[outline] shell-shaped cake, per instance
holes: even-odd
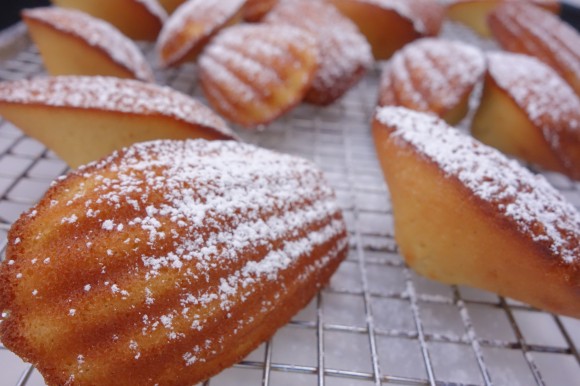
[[[524,55],[501,52],[487,54],[488,68],[481,103],[472,122],[472,134],[481,141],[504,152],[547,169],[563,173],[576,180],[580,179],[580,99],[571,88],[554,70],[535,58]]]
[[[383,106],[402,106],[413,110],[432,113],[442,118],[452,125],[457,123],[464,118],[469,108],[469,98],[476,84],[480,81],[485,70],[485,61],[483,53],[477,48],[461,42],[444,40],[435,38],[425,38],[409,44],[395,54],[385,66],[382,73],[379,89],[379,96],[378,105]]]
[[[224,30],[208,45],[199,60],[199,69],[201,84],[206,97],[215,110],[231,121],[248,128],[254,127],[270,122],[300,103],[310,88],[318,66],[319,58],[316,39],[309,32],[287,25],[252,24],[235,26]]]
[[[189,138],[220,139],[237,139],[236,135],[230,130],[222,119],[200,102],[170,88],[132,80],[109,77],[93,77],[61,76],[0,83],[0,115],[20,128],[28,135],[42,142],[73,167],[98,159],[116,150],[137,142],[159,139],[185,139]]]
[[[572,87],[580,97],[580,34],[573,27],[562,21],[555,15],[540,8],[524,4],[510,3],[499,7],[490,14],[488,21],[493,35],[503,48],[509,51],[533,56],[555,69]]]
[[[346,255],[348,246],[346,226],[333,192],[318,169],[308,161],[237,142],[235,141],[158,141],[137,144],[72,173],[55,183],[38,205],[22,215],[10,231],[5,263],[0,264],[0,309],[4,315],[0,328],[0,338],[5,346],[36,366],[49,385],[193,385],[234,364],[270,337],[309,301],[326,282]]]
[[[153,73],[144,56],[134,43],[109,23],[77,10],[54,7],[45,7],[25,10],[22,14],[23,19],[42,56],[47,72],[52,75],[102,75],[136,79],[146,81],[154,81]]]
[[[264,22],[272,24],[289,24],[307,31],[317,38],[320,55],[320,63],[310,89],[306,95],[305,101],[319,105],[327,105],[332,103],[342,96],[359,81],[373,62],[373,58],[370,46],[355,24],[341,14],[332,5],[322,2],[315,2],[308,0],[296,0],[289,2],[281,2],[265,17]]]
[[[530,3],[542,7],[547,10],[556,13],[560,10],[559,0],[467,0],[447,0],[446,15],[450,20],[461,23],[469,27],[478,34],[483,37],[490,38],[492,35],[488,23],[488,17],[493,10],[500,5],[506,3]]]
[[[441,27],[444,16],[444,8],[437,1],[429,0],[328,0],[331,4],[335,5],[342,13],[353,21],[370,43],[375,59],[380,60],[391,58],[392,54],[410,42],[421,37],[437,35]]]
[[[580,213],[540,175],[535,175],[494,149],[451,127],[436,117],[399,107],[384,107],[377,110],[373,126],[376,148],[388,184],[393,206],[396,240],[408,264],[422,275],[450,284],[467,285],[495,292],[552,312],[580,318]]]
[[[132,39],[140,40],[153,41],[156,39],[168,15],[157,0],[50,0],[54,5],[66,8],[70,8],[79,10],[110,23],[120,30],[123,34]]]
[[[161,65],[165,67],[176,66],[185,62],[195,60],[205,46],[219,30],[229,25],[235,24],[242,19],[244,0],[190,0],[178,7],[165,24],[159,36],[156,46]]]
[[[244,9],[244,19],[251,22],[257,22],[259,21],[279,3],[279,0],[247,0]]]

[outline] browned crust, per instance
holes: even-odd
[[[206,98],[212,107],[225,118],[247,129],[255,129],[260,126],[270,124],[283,115],[301,103],[302,99],[298,97],[290,103],[279,109],[274,113],[270,114],[268,118],[259,120],[255,120],[248,117],[244,116],[245,112],[243,110],[245,106],[237,102],[237,98],[232,96],[230,90],[223,90],[215,86],[211,80],[206,76],[200,75],[200,82]],[[301,94],[305,94],[309,87],[305,85],[302,89]],[[309,79],[310,84],[316,71],[312,70]],[[222,107],[222,103],[227,103],[229,108]]]
[[[488,15],[488,24],[494,37],[504,49],[513,52],[525,54],[536,57],[554,69],[570,84],[576,93],[580,97],[580,75],[576,72],[580,62],[580,56],[569,47],[580,47],[580,35],[572,28],[548,11],[543,12],[540,8],[525,4],[512,4],[508,3],[498,7]],[[513,8],[517,10],[518,18],[511,12]],[[570,64],[573,60],[575,65]]]
[[[180,350],[190,350],[198,340],[188,340],[144,354],[137,364],[131,358],[117,357],[115,366],[106,371],[95,373],[96,369],[89,369],[94,373],[83,379],[78,378],[70,383],[92,385],[111,384],[113,378],[118,385],[153,384],[152,377],[157,375],[159,384],[174,385],[193,384],[211,376],[240,360],[265,340],[269,338],[298,311],[304,307],[328,279],[348,253],[348,243],[338,244],[348,236],[344,227],[341,232],[313,250],[279,275],[278,280],[258,283],[260,295],[247,302],[234,305],[230,311],[232,316],[226,318],[224,310],[217,312],[216,317],[223,317],[223,322],[212,322],[205,331],[192,339],[201,339],[200,343],[211,337],[223,337],[223,347],[228,348],[220,353],[208,355],[206,363],[199,362],[192,366],[186,366],[160,368],[160,357],[174,363],[181,358]],[[52,200],[65,200],[73,194],[86,182],[85,175],[99,169],[99,163],[95,163],[70,174],[50,188],[39,204],[22,215],[14,224],[9,233],[6,260],[0,266],[0,310],[10,310],[14,316],[24,312],[15,301],[14,274],[22,270],[32,252],[27,245],[36,243],[34,236],[37,231],[46,229],[44,223],[60,216],[51,205]],[[58,356],[55,346],[45,348],[33,346],[24,333],[27,328],[18,318],[8,317],[0,326],[0,335],[5,346],[36,366],[50,386],[69,384],[69,374],[65,369],[52,367],[44,356]],[[62,237],[51,242],[51,251],[44,250],[40,253],[62,252],[71,255],[76,239],[73,232],[86,231],[81,229],[71,230],[61,223],[59,233]],[[99,334],[104,337],[102,327],[97,325],[91,330],[81,329],[77,337],[70,337],[75,344],[85,343],[90,347],[99,347]],[[59,276],[58,281],[71,288],[88,278],[79,279],[74,275],[68,275],[77,268],[63,266],[54,275]],[[336,212],[332,217],[318,223],[313,223],[306,229],[301,229],[299,238],[333,220],[343,221],[341,212]],[[305,270],[332,250],[337,254],[325,265],[312,271]],[[243,327],[241,334],[237,335],[230,333],[234,328],[238,328],[237,321],[248,315],[255,316],[255,321]],[[67,309],[67,300],[61,296],[54,306]],[[116,153],[112,161],[113,166],[124,154],[124,150]],[[122,279],[111,266],[110,280]],[[260,312],[265,300],[270,303],[268,313]],[[293,236],[274,241],[275,248]],[[302,282],[298,275],[309,271],[306,281]],[[163,310],[163,299],[158,299],[155,304]],[[108,176],[111,172],[108,167],[101,175]],[[70,293],[68,299],[74,298],[80,294]],[[64,214],[69,213],[67,208],[59,208]],[[131,323],[123,328],[136,329]],[[118,215],[122,216],[125,208],[121,208]],[[251,254],[260,254],[265,251],[255,251]],[[145,312],[156,312],[144,307]],[[11,260],[15,261],[12,266],[7,263]],[[307,200],[303,205],[312,205]],[[24,271],[26,275],[35,273]],[[57,317],[52,323],[58,323]],[[123,259],[118,264],[125,264]],[[23,241],[17,243],[18,237]]]
[[[290,3],[281,3],[273,8],[268,16],[264,19],[265,23],[276,25],[283,23],[302,29],[311,34],[317,39],[317,44],[321,58],[318,69],[315,75],[311,86],[304,99],[305,102],[321,106],[327,106],[333,103],[351,89],[364,75],[370,62],[370,51],[360,50],[357,58],[347,58],[348,62],[341,66],[336,63],[350,50],[359,49],[358,45],[370,47],[354,23],[341,14],[334,6],[328,3],[318,3],[307,0]],[[347,39],[340,35],[349,36]],[[351,57],[356,56],[352,52]],[[340,67],[337,71],[336,66]]]
[[[423,165],[431,174],[444,183],[439,185],[450,191],[455,191],[460,198],[456,204],[464,211],[470,211],[469,221],[481,221],[489,224],[486,229],[500,233],[500,238],[510,244],[493,246],[493,255],[483,255],[475,264],[482,268],[469,276],[463,272],[463,266],[453,266],[455,278],[447,277],[452,272],[438,272],[425,269],[425,257],[417,256],[403,247],[402,252],[409,264],[430,278],[452,284],[467,284],[498,293],[549,311],[580,318],[580,259],[567,263],[551,251],[547,245],[536,242],[528,235],[519,232],[515,221],[503,215],[497,207],[473,194],[456,176],[445,175],[437,164],[420,153],[411,145],[393,140],[391,136],[393,129],[381,123],[375,118],[373,122],[373,134],[377,151],[383,172],[391,193],[395,218],[395,236],[402,231],[397,220],[400,202],[410,197],[409,192],[398,191],[394,185],[399,177],[395,176],[399,159],[413,160]],[[459,237],[470,232],[473,225],[466,223],[450,224],[454,229],[440,228],[436,231],[447,236],[453,234]],[[447,265],[446,256],[431,256],[427,265]],[[428,202],[428,206],[436,211],[450,202]],[[429,211],[423,211],[417,222],[429,221]],[[401,176],[411,180],[421,177],[400,172]],[[515,255],[511,254],[504,256],[506,249],[517,251]],[[542,288],[538,287],[537,277],[542,277]],[[447,213],[437,213],[432,216],[445,217]],[[536,276],[519,275],[520,271]],[[489,236],[485,233],[476,236],[482,238]],[[473,251],[475,255],[481,255],[481,251]],[[505,279],[513,274],[513,279]],[[438,194],[430,197],[440,198]],[[510,280],[517,285],[511,286]],[[521,285],[526,287],[522,292]],[[512,292],[515,287],[518,293]],[[446,195],[444,199],[451,199]]]
[[[240,100],[235,90],[221,86],[214,80],[210,69],[206,69],[201,65],[199,75],[201,86],[208,101],[214,109],[229,120],[246,128],[252,129],[262,125],[266,125],[274,121],[301,103],[311,86],[318,67],[318,51],[315,45],[307,45],[300,47],[294,47],[290,50],[294,63],[301,62],[301,70],[304,75],[300,86],[294,93],[294,97],[282,106],[273,106],[271,98],[264,100],[270,109],[270,114],[262,119],[258,119],[248,116],[248,104]],[[251,79],[241,79],[246,85],[252,89],[256,96],[262,96],[267,95],[269,90],[263,90],[256,87]],[[274,70],[283,78],[287,68],[281,66]],[[235,66],[227,69],[237,76],[241,76]],[[243,53],[243,47],[239,48],[238,53]],[[260,57],[252,59],[260,62]],[[284,78],[284,83],[289,80]],[[282,86],[287,88],[287,83]],[[295,70],[295,66],[291,64]]]
[[[433,71],[423,71],[419,73],[417,71],[413,71],[410,65],[406,65],[409,73],[409,82],[405,84],[397,77],[392,67],[392,61],[388,63],[383,67],[378,93],[378,106],[400,106],[409,108],[417,111],[430,112],[442,118],[452,125],[457,124],[467,114],[469,97],[476,85],[482,79],[477,79],[469,85],[462,87],[456,83],[454,79],[446,79],[449,85],[454,88],[453,92],[457,95],[457,103],[451,106],[447,106],[441,102],[443,94],[433,95],[428,88],[431,83],[429,80],[435,71],[443,69],[444,65],[439,61],[437,57],[429,56],[430,66],[426,66],[425,70],[429,69]],[[425,107],[420,106],[413,96],[405,95],[409,87],[421,96],[421,101],[425,103]],[[402,50],[394,55],[402,55],[406,63],[409,59]],[[450,91],[449,89],[440,90],[446,93]]]

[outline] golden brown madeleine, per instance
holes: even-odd
[[[146,81],[154,81],[153,73],[149,65],[141,52],[133,42],[109,23],[80,11],[55,7],[47,7],[30,9],[23,11],[22,15],[30,33],[39,50],[48,73],[52,75],[102,75],[115,76],[121,78],[131,78]]]
[[[156,47],[161,65],[165,67],[175,66],[185,62],[195,60],[204,47],[220,29],[235,24],[242,19],[245,0],[190,0],[180,6],[166,22],[159,36]]]
[[[481,103],[472,123],[472,134],[481,141],[500,150],[505,153],[517,156],[521,159],[541,166],[547,169],[561,172],[576,180],[580,179],[580,100],[569,86],[555,71],[535,58],[524,55],[499,52],[487,54],[488,67]]]
[[[494,36],[505,50],[534,56],[554,69],[572,86],[576,93],[580,97],[580,35],[576,30],[556,16],[540,8],[522,4],[512,3],[500,6],[490,14],[488,21]]]
[[[477,48],[464,43],[433,38],[425,38],[409,44],[395,54],[391,60],[383,69],[379,91],[379,105],[403,106],[417,111],[430,112],[441,117],[450,124],[456,124],[464,118],[468,110],[469,98],[475,86],[480,80],[485,70],[485,61],[483,53]]]
[[[580,215],[574,207],[541,176],[534,175],[515,161],[508,159],[499,152],[448,126],[438,118],[399,107],[378,108],[373,125],[373,130],[378,156],[388,184],[393,204],[396,240],[408,264],[421,274],[444,283],[467,285],[495,292],[549,311],[580,318]]]
[[[333,103],[359,81],[373,61],[371,49],[366,39],[358,30],[355,24],[341,14],[330,4],[322,2],[314,2],[310,0],[295,0],[290,2],[283,2],[278,5],[265,17],[264,22],[277,25],[284,24],[289,24],[307,31],[317,38],[320,55],[320,63],[310,89],[305,97],[305,101],[319,105],[327,105]]]
[[[21,216],[10,231],[6,260],[0,267],[0,310],[8,314],[0,325],[0,336],[4,345],[35,365],[50,385],[63,385],[68,381],[84,385],[193,385],[236,363],[268,338],[306,304],[328,280],[348,251],[347,231],[332,189],[327,185],[321,172],[311,162],[237,142],[235,141],[160,141],[138,144],[72,173],[55,184],[37,206]]]
[[[244,19],[251,22],[257,22],[259,21],[279,3],[279,0],[247,0],[244,9]]]
[[[448,19],[461,23],[469,27],[481,36],[491,38],[492,34],[489,27],[487,19],[490,13],[497,7],[505,3],[514,4],[514,3],[527,4],[534,4],[554,13],[558,13],[560,6],[558,0],[452,0],[448,1],[446,12]]]
[[[391,58],[392,54],[408,43],[421,37],[438,35],[444,16],[444,9],[438,2],[431,0],[328,0],[334,5],[346,16],[352,20],[366,37],[372,47],[374,57],[378,60]]]
[[[20,128],[28,135],[42,142],[73,167],[98,159],[122,147],[138,142],[156,139],[182,139],[193,138],[216,139],[233,139],[237,138],[220,117],[195,99],[169,88],[126,79],[107,77],[91,77],[61,76],[0,83],[0,115]]]
[[[51,0],[52,4],[62,7],[76,9],[87,13],[93,16],[104,20],[110,23],[120,30],[123,34],[133,39],[139,40],[154,41],[157,37],[166,18],[167,14],[157,0]]]
[[[199,60],[200,80],[206,97],[214,109],[231,121],[248,128],[268,123],[289,110],[302,100],[311,86],[316,71],[318,67],[319,57],[316,40],[312,35],[301,29],[285,25],[254,24],[234,26],[224,30],[208,45]]]

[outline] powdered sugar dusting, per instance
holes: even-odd
[[[137,79],[145,81],[154,81],[153,73],[145,58],[134,43],[120,32],[111,24],[103,20],[91,16],[83,12],[71,9],[52,7],[30,9],[23,12],[25,17],[49,25],[58,30],[77,37],[85,41],[90,45],[100,50],[106,54],[116,63],[134,74]]]
[[[523,233],[566,263],[575,263],[580,255],[580,215],[573,206],[540,175],[534,175],[515,161],[509,160],[499,152],[448,126],[439,119],[403,108],[395,107],[384,107],[377,110],[376,119],[393,130],[393,137],[404,146],[412,146],[422,155],[437,164],[448,178],[456,178],[479,198],[495,207]]]
[[[140,279],[146,281],[143,291],[143,302],[152,308],[158,295],[154,288],[157,278],[179,272],[178,294],[173,307],[160,309],[143,318],[143,331],[152,331],[159,327],[164,329],[169,340],[180,340],[185,324],[189,330],[201,331],[208,321],[197,316],[216,309],[229,313],[234,305],[245,302],[259,292],[260,282],[277,280],[301,259],[309,261],[296,280],[305,280],[341,255],[347,245],[345,225],[332,189],[325,184],[322,174],[310,162],[291,156],[281,155],[236,141],[159,141],[137,144],[104,160],[79,169],[75,174],[81,175],[92,188],[79,194],[77,205],[84,211],[72,226],[81,226],[86,221],[98,221],[107,232],[125,233],[133,240],[135,233],[148,235],[140,240],[135,240],[138,270]],[[106,281],[113,296],[131,296],[134,290],[128,291]],[[330,244],[322,258],[312,259],[314,249]],[[193,363],[195,355],[191,353],[183,358],[189,364]],[[123,286],[129,290],[132,284],[125,282]],[[137,205],[126,204],[137,199]],[[95,285],[85,287],[96,291]],[[169,301],[166,295],[162,303]]]
[[[576,30],[553,14],[538,7],[532,7],[512,2],[499,7],[490,15],[490,24],[496,38],[504,48],[511,51],[533,55],[553,68],[576,89],[576,93],[580,96],[580,35]]]
[[[425,38],[406,46],[395,54],[383,73],[381,81],[380,100],[381,105],[399,104],[416,110],[433,112],[442,115],[457,106],[469,93],[482,76],[485,69],[485,61],[482,52],[477,48],[464,43],[432,38]]]
[[[537,59],[524,55],[499,52],[488,53],[488,71],[499,87],[506,91],[517,104],[525,111],[532,122],[541,129],[544,137],[555,152],[559,154],[565,163],[570,166],[572,162],[562,150],[563,142],[561,138],[564,134],[571,133],[576,137],[580,137],[580,100],[569,86],[558,75],[555,71]]]
[[[312,88],[318,92],[330,94],[333,99],[341,95],[356,81],[373,62],[371,48],[366,39],[358,30],[355,24],[343,16],[332,6],[328,4],[306,0],[280,2],[264,19],[265,23],[278,24],[289,24],[304,29],[317,38],[321,59],[319,68],[313,80]]]
[[[210,97],[210,101],[222,114],[241,124],[249,126],[267,122],[294,105],[306,91],[308,84],[311,79],[318,56],[316,41],[311,34],[301,29],[287,25],[277,25],[240,25],[228,28],[215,37],[199,59],[200,75],[204,92]],[[291,78],[294,84],[290,84]]]
[[[208,0],[191,0],[184,3],[176,9],[165,24],[158,38],[157,47],[163,64],[167,66],[172,64],[180,60],[192,50],[205,38],[216,32],[220,28],[239,11],[245,2],[244,0],[222,0],[218,1]]]
[[[0,100],[11,103],[42,104],[57,107],[72,107],[86,109],[94,109],[125,113],[155,116],[167,116],[192,125],[200,125],[221,134],[226,138],[236,138],[235,134],[229,129],[223,120],[208,108],[189,96],[180,93],[170,88],[127,79],[108,77],[58,76],[59,77],[38,78],[30,80],[22,80],[11,82],[5,82],[0,85]]]

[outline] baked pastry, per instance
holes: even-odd
[[[78,9],[91,15],[104,20],[110,23],[120,30],[123,34],[133,39],[151,41],[155,40],[167,16],[167,14],[157,0],[50,0],[55,5],[66,8]]]
[[[107,75],[122,78],[131,78],[146,81],[154,81],[153,73],[142,53],[133,42],[122,34],[110,24],[80,11],[55,7],[46,7],[24,10],[22,14],[23,19],[27,26],[33,40],[39,49],[48,73],[52,75]]]
[[[159,4],[164,8],[168,15],[170,15],[182,4],[188,0],[158,0]]]
[[[193,385],[236,363],[268,338],[311,300],[346,256],[348,249],[347,230],[332,189],[327,185],[321,172],[308,161],[237,142],[161,141],[137,144],[70,174],[51,188],[37,206],[20,217],[9,233],[6,261],[0,265],[0,308],[6,315],[0,326],[0,337],[4,345],[37,367],[49,385]]]
[[[488,21],[493,35],[503,48],[509,51],[534,56],[556,70],[575,90],[576,94],[580,96],[580,35],[573,27],[562,21],[556,16],[540,8],[522,4],[511,3],[500,6],[490,14]]]
[[[310,89],[306,95],[305,101],[319,105],[327,105],[333,103],[358,82],[372,64],[373,60],[371,49],[365,38],[351,21],[340,14],[332,5],[322,2],[314,2],[310,0],[296,0],[288,2],[281,2],[264,18],[264,22],[277,25],[284,24],[289,24],[307,31],[317,38],[320,55],[320,63]]]
[[[429,0],[328,0],[333,4],[346,16],[352,20],[366,37],[372,47],[374,57],[378,60],[390,58],[394,53],[408,43],[421,37],[437,35],[442,25],[444,14],[444,9],[437,1]]]
[[[268,123],[289,110],[301,101],[311,86],[318,65],[319,57],[316,39],[310,34],[300,29],[285,25],[251,24],[234,26],[226,29],[213,39],[199,58],[199,74],[202,87],[206,97],[213,108],[228,119],[242,126],[249,128]]]
[[[220,117],[196,100],[169,88],[131,80],[108,77],[90,77],[62,76],[0,83],[0,115],[20,128],[28,135],[42,142],[73,167],[101,158],[115,150],[138,142],[156,139],[179,139],[194,138],[217,139],[233,139],[237,138]]]
[[[244,19],[251,22],[257,22],[261,20],[275,5],[279,3],[279,0],[247,0],[244,9]]]
[[[190,0],[180,6],[171,16],[163,27],[156,45],[160,60],[160,64],[164,67],[175,66],[185,62],[195,60],[204,47],[220,29],[237,23],[242,19],[244,0]]]
[[[409,44],[395,54],[383,69],[379,90],[379,105],[403,106],[417,111],[430,112],[444,119],[450,124],[454,125],[464,118],[469,108],[469,98],[475,86],[480,80],[485,70],[485,61],[483,53],[477,48],[464,43],[433,38],[425,38]]]
[[[448,126],[441,119],[400,107],[384,107],[378,109],[372,126],[378,155],[388,184],[393,206],[396,241],[408,264],[419,273],[429,278],[451,284],[467,285],[495,292],[552,312],[580,318],[580,215],[574,207],[540,175],[536,176],[513,160],[509,160],[499,152]]]
[[[469,27],[481,36],[489,38],[492,36],[487,21],[488,15],[499,5],[503,3],[529,3],[540,6],[554,13],[559,12],[559,2],[556,0],[470,0],[450,0],[447,5],[447,17],[451,20],[461,23]]]
[[[574,179],[580,179],[580,100],[564,80],[551,68],[534,58],[518,54],[495,52],[487,55],[488,68],[481,103],[472,122],[472,134],[481,141],[506,153],[514,155],[521,159],[541,166],[546,169],[561,172]]]

